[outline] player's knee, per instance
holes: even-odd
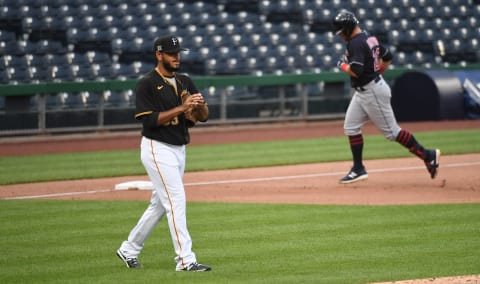
[[[399,128],[391,128],[387,129],[381,129],[382,133],[383,133],[384,137],[390,141],[396,141],[396,139],[401,129]]]
[[[344,128],[344,131],[345,135],[350,136],[354,136],[360,134],[361,134],[361,130],[358,129]]]
[[[389,135],[385,136],[389,141],[395,141],[395,137],[392,135]]]
[[[394,132],[390,132],[388,133],[384,133],[385,138],[389,140],[390,141],[396,141],[397,134],[392,133]]]

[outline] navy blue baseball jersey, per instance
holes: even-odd
[[[360,87],[365,85],[380,75],[380,59],[387,61],[391,60],[392,56],[388,49],[379,43],[376,37],[368,35],[366,32],[361,32],[353,37],[347,44],[346,56],[350,65],[350,70],[358,76],[357,78],[351,76],[351,83],[352,87]]]

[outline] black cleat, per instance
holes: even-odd
[[[200,264],[196,262],[193,262],[186,267],[182,269],[177,269],[177,271],[190,271],[194,272],[209,271],[211,270],[211,267],[206,265]]]
[[[440,155],[441,153],[439,149],[434,149],[436,150],[431,150],[429,156],[425,161],[425,164],[429,173],[430,173],[431,178],[434,179],[436,176],[438,172],[439,162]]]
[[[365,169],[365,168],[358,169],[354,169],[352,168],[348,174],[346,176],[339,180],[339,183],[346,184],[355,182],[363,180],[366,180],[368,177],[368,175]]]
[[[141,268],[144,266],[140,263],[139,263],[137,258],[129,258],[125,257],[121,251],[119,250],[117,250],[116,255],[125,263],[128,268]]]

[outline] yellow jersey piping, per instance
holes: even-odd
[[[173,203],[170,196],[166,183],[160,170],[158,166],[154,152],[153,140],[150,140],[151,151],[152,155],[157,171],[160,177],[168,199],[171,211],[172,217],[172,221],[175,233],[176,239],[178,245],[180,250],[179,255],[181,255],[182,249],[182,247],[179,236],[175,220],[175,217]],[[183,258],[179,256],[180,259],[182,263],[182,266],[185,267],[185,264]]]

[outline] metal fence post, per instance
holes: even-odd
[[[38,129],[40,133],[46,133],[46,94],[39,94],[38,107]]]
[[[221,89],[220,106],[220,120],[222,121],[226,121],[227,119],[227,89],[226,87]]]
[[[308,105],[308,87],[306,84],[302,84],[300,85],[299,86],[300,90],[301,106],[301,111],[302,111],[301,115],[303,118],[307,118],[309,114]]]
[[[99,98],[98,99],[99,104],[98,105],[98,117],[97,115],[98,121],[98,125],[96,125],[100,128],[103,128],[104,124],[104,118],[105,100],[105,96],[104,92],[99,92],[101,93],[98,93]]]
[[[282,117],[285,115],[285,104],[286,106],[285,97],[286,97],[285,92],[285,86],[283,85],[281,85],[279,89],[279,116]]]

